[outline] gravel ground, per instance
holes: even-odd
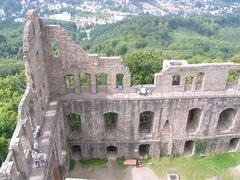
[[[105,180],[160,180],[148,166],[136,168],[137,167],[129,167],[123,170],[118,169],[118,168],[115,161],[113,160],[109,160],[108,162],[108,166],[109,167],[105,168],[85,169],[80,166],[80,163],[77,163],[75,168],[70,173],[70,178],[84,178],[88,179]]]

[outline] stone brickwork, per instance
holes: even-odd
[[[26,91],[19,105],[18,122],[9,147],[9,153],[0,170],[0,179],[32,179],[57,179],[67,177],[69,173],[69,162],[71,158],[76,160],[99,157],[103,158],[112,156],[119,157],[135,158],[158,157],[162,155],[192,155],[199,140],[203,140],[205,145],[201,152],[207,153],[239,151],[240,125],[240,105],[239,76],[240,64],[227,63],[215,64],[189,64],[184,60],[167,60],[163,62],[163,70],[155,75],[154,85],[131,86],[131,76],[129,70],[123,64],[120,57],[100,57],[96,55],[89,55],[72,41],[65,30],[58,26],[45,25],[42,19],[38,17],[35,11],[30,11],[27,15],[27,20],[24,32],[24,59],[28,84]],[[41,167],[36,167],[33,158],[34,142],[37,142],[40,153],[44,154],[45,160]],[[37,132],[40,126],[41,131],[40,136]]]

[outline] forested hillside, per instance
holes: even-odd
[[[170,58],[181,59],[186,59],[192,62],[213,61],[217,58],[225,61],[232,57],[240,52],[240,17],[236,16],[202,17],[183,18],[173,17],[158,17],[146,16],[144,17],[138,17],[114,24],[106,25],[98,27],[91,32],[91,38],[89,41],[85,41],[85,47],[91,51],[97,53],[109,55],[124,55],[128,52],[130,52],[135,49],[150,48],[161,50],[164,55]]]

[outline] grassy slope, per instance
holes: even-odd
[[[220,176],[225,180],[231,180],[232,178],[229,171],[229,168],[232,167],[236,166],[240,164],[240,153],[228,153],[226,154],[216,154],[207,156],[203,158],[199,158],[193,157],[189,158],[181,157],[177,158],[163,157],[158,160],[159,159],[151,159],[147,160],[147,163],[152,163],[152,165],[149,165],[155,172],[159,177],[165,178],[168,173],[176,173],[180,175],[181,179],[188,180],[202,180],[211,177],[216,176]]]

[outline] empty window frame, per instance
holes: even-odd
[[[229,143],[229,151],[232,152],[236,151],[238,147],[239,143],[239,138],[232,138]]]
[[[195,142],[191,140],[187,141],[186,140],[184,147],[184,154],[185,156],[189,156],[193,155],[195,148]]]
[[[195,86],[196,84],[195,89],[197,90],[201,90],[203,86],[204,74],[205,76],[205,74],[201,72],[197,74],[196,78],[196,82]]]
[[[193,81],[193,77],[191,76],[189,76],[185,78],[185,90],[191,90]]]
[[[240,70],[232,69],[233,70],[229,70],[227,79],[226,88],[235,88],[238,83],[239,78]]]
[[[99,86],[107,86],[107,74],[103,73],[99,73],[101,74],[96,74],[96,85]]]
[[[83,157],[82,156],[81,146],[77,145],[73,145],[72,147],[71,145],[72,157],[74,160],[79,160]]]
[[[83,87],[90,87],[91,85],[91,75],[87,73],[84,73],[80,74],[80,86]]]
[[[224,131],[229,130],[229,129],[232,125],[235,118],[236,112],[234,109],[230,108],[227,109],[221,112],[219,118],[217,126],[218,131]]]
[[[104,114],[104,118],[105,126],[107,127],[112,126],[110,127],[114,126],[117,126],[118,116],[118,114],[114,112],[109,112]]]
[[[67,117],[70,122],[71,126],[74,127],[80,127],[81,125],[81,116],[79,114],[71,113],[66,115],[68,116]]]
[[[200,120],[201,116],[201,109],[197,108],[193,108],[195,109],[191,109],[188,114],[188,118],[186,127],[186,131],[189,133],[194,132],[196,131],[199,125]]]
[[[149,156],[150,145],[148,144],[143,144],[139,146],[139,155],[145,158],[148,158]]]
[[[71,89],[73,89],[75,86],[75,82],[74,75],[68,74],[70,75],[67,75],[64,77],[66,86],[66,88]]]
[[[60,57],[60,47],[59,43],[55,41],[56,42],[52,42],[51,45],[51,52],[52,56],[57,58]]]
[[[139,133],[150,133],[152,126],[153,119],[154,117],[154,113],[150,111],[147,111],[140,113],[139,126]]]
[[[181,79],[180,75],[173,75],[172,80],[172,85],[175,86],[180,85],[180,77]]]
[[[116,88],[119,90],[123,90],[123,81],[124,75],[122,74],[117,74],[116,77]]]

